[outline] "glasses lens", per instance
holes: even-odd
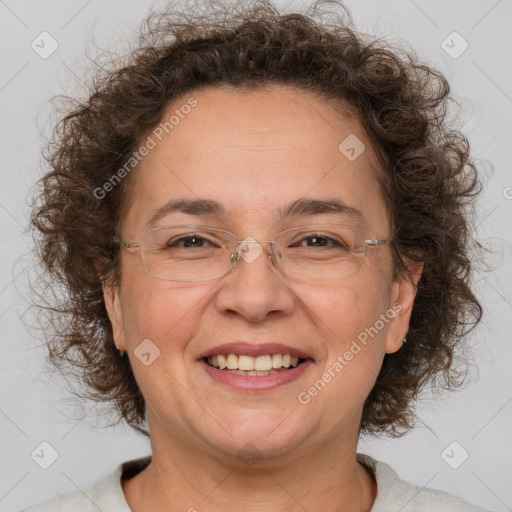
[[[199,226],[175,226],[177,227],[160,228],[152,230],[145,234],[141,242],[141,257],[146,272],[154,277],[166,280],[185,281],[195,281],[208,280],[224,275],[229,269],[231,265],[229,258],[230,253],[236,245],[236,238],[228,233],[214,228],[207,228]]]
[[[287,230],[276,237],[278,257],[282,271],[288,276],[312,280],[335,279],[347,277],[356,273],[362,264],[366,247],[364,233],[358,230],[338,225],[318,225],[312,226],[295,228]]]
[[[231,267],[230,255],[237,250],[237,240],[235,236],[223,230],[201,226],[176,226],[150,230],[143,236],[140,246],[142,262],[147,273],[159,279],[178,281],[202,281],[214,279],[225,275]],[[338,279],[355,274],[361,266],[366,248],[364,232],[341,225],[316,225],[289,229],[277,235],[275,248],[278,264],[282,272],[288,276],[311,280]],[[245,258],[246,263],[250,263],[254,260]]]

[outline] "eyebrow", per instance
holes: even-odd
[[[362,221],[364,217],[361,211],[353,207],[349,206],[342,201],[336,198],[325,200],[301,198],[289,204],[283,209],[279,209],[278,213],[281,219],[290,217],[319,215],[332,213],[352,217],[355,219]]]
[[[361,211],[344,203],[344,202],[336,198],[324,200],[314,199],[300,198],[277,210],[280,220],[291,217],[312,216],[326,214],[336,214],[352,218],[360,223],[364,223],[364,217]],[[148,222],[146,226],[149,227],[155,225],[159,220],[172,213],[182,213],[193,216],[209,216],[226,217],[226,209],[222,204],[216,201],[207,199],[191,199],[181,198],[172,200],[157,209]]]
[[[155,224],[164,217],[172,213],[182,213],[197,216],[225,216],[226,214],[225,208],[219,203],[215,201],[206,199],[187,199],[183,198],[181,199],[171,200],[157,209],[150,219],[147,224],[148,227]]]

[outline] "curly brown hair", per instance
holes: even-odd
[[[168,5],[164,10],[153,12],[145,22],[138,45],[117,68],[102,71],[91,80],[91,93],[87,100],[68,110],[57,125],[44,154],[49,169],[40,182],[32,217],[40,256],[52,287],[65,290],[65,298],[45,309],[55,330],[48,338],[50,361],[79,376],[89,397],[114,404],[118,419],[145,433],[145,404],[127,357],[120,355],[114,344],[102,292],[102,278],[119,284],[119,248],[114,241],[133,174],[128,174],[99,199],[97,191],[128,161],[141,142],[160,122],[166,106],[180,96],[212,86],[229,85],[248,91],[271,84],[282,84],[352,106],[378,154],[384,172],[378,177],[388,206],[391,226],[394,277],[406,272],[405,259],[425,262],[419,283],[406,344],[396,353],[386,354],[375,385],[365,403],[360,427],[361,433],[399,436],[415,424],[414,403],[426,384],[449,391],[463,384],[467,371],[459,366],[467,333],[481,320],[482,308],[470,288],[471,250],[479,244],[472,243],[473,201],[481,188],[467,139],[448,122],[451,101],[448,83],[441,73],[419,62],[414,53],[359,34],[346,19],[346,12],[330,11],[328,21],[315,19],[324,15],[322,2],[318,2],[304,14],[282,14],[270,1],[238,2],[236,10],[213,0],[187,8]]]

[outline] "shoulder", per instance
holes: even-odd
[[[125,499],[121,484],[121,476],[139,470],[149,463],[149,458],[142,458],[119,465],[116,470],[106,477],[98,481],[93,485],[83,490],[79,490],[62,494],[52,499],[30,507],[21,512],[96,512],[100,510],[103,512],[131,512],[129,507]]]
[[[22,512],[62,512],[70,510],[78,512],[93,510],[94,507],[84,495],[88,493],[89,490],[85,490],[83,494],[79,491],[62,494],[54,498],[23,510]]]
[[[457,497],[446,492],[416,485],[401,479],[393,469],[386,463],[378,461],[367,455],[358,453],[357,460],[366,466],[374,473],[378,487],[377,496],[373,506],[371,512],[394,512],[398,510],[405,512],[437,512],[441,509],[445,512],[490,512],[485,509],[475,506]]]

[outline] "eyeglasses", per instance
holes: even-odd
[[[188,282],[212,280],[226,275],[242,257],[248,264],[254,262],[264,250],[260,244],[271,244],[272,251],[267,256],[279,269],[286,276],[310,280],[331,280],[347,277],[356,273],[362,265],[368,246],[374,247],[381,246],[389,242],[391,238],[368,240],[362,231],[341,225],[326,224],[296,227],[283,231],[276,235],[275,240],[259,240],[249,237],[241,242],[234,234],[224,230],[208,226],[190,225],[156,228],[146,232],[138,242],[125,242],[115,238],[116,242],[126,249],[139,248],[142,265],[150,276],[163,280]]]

